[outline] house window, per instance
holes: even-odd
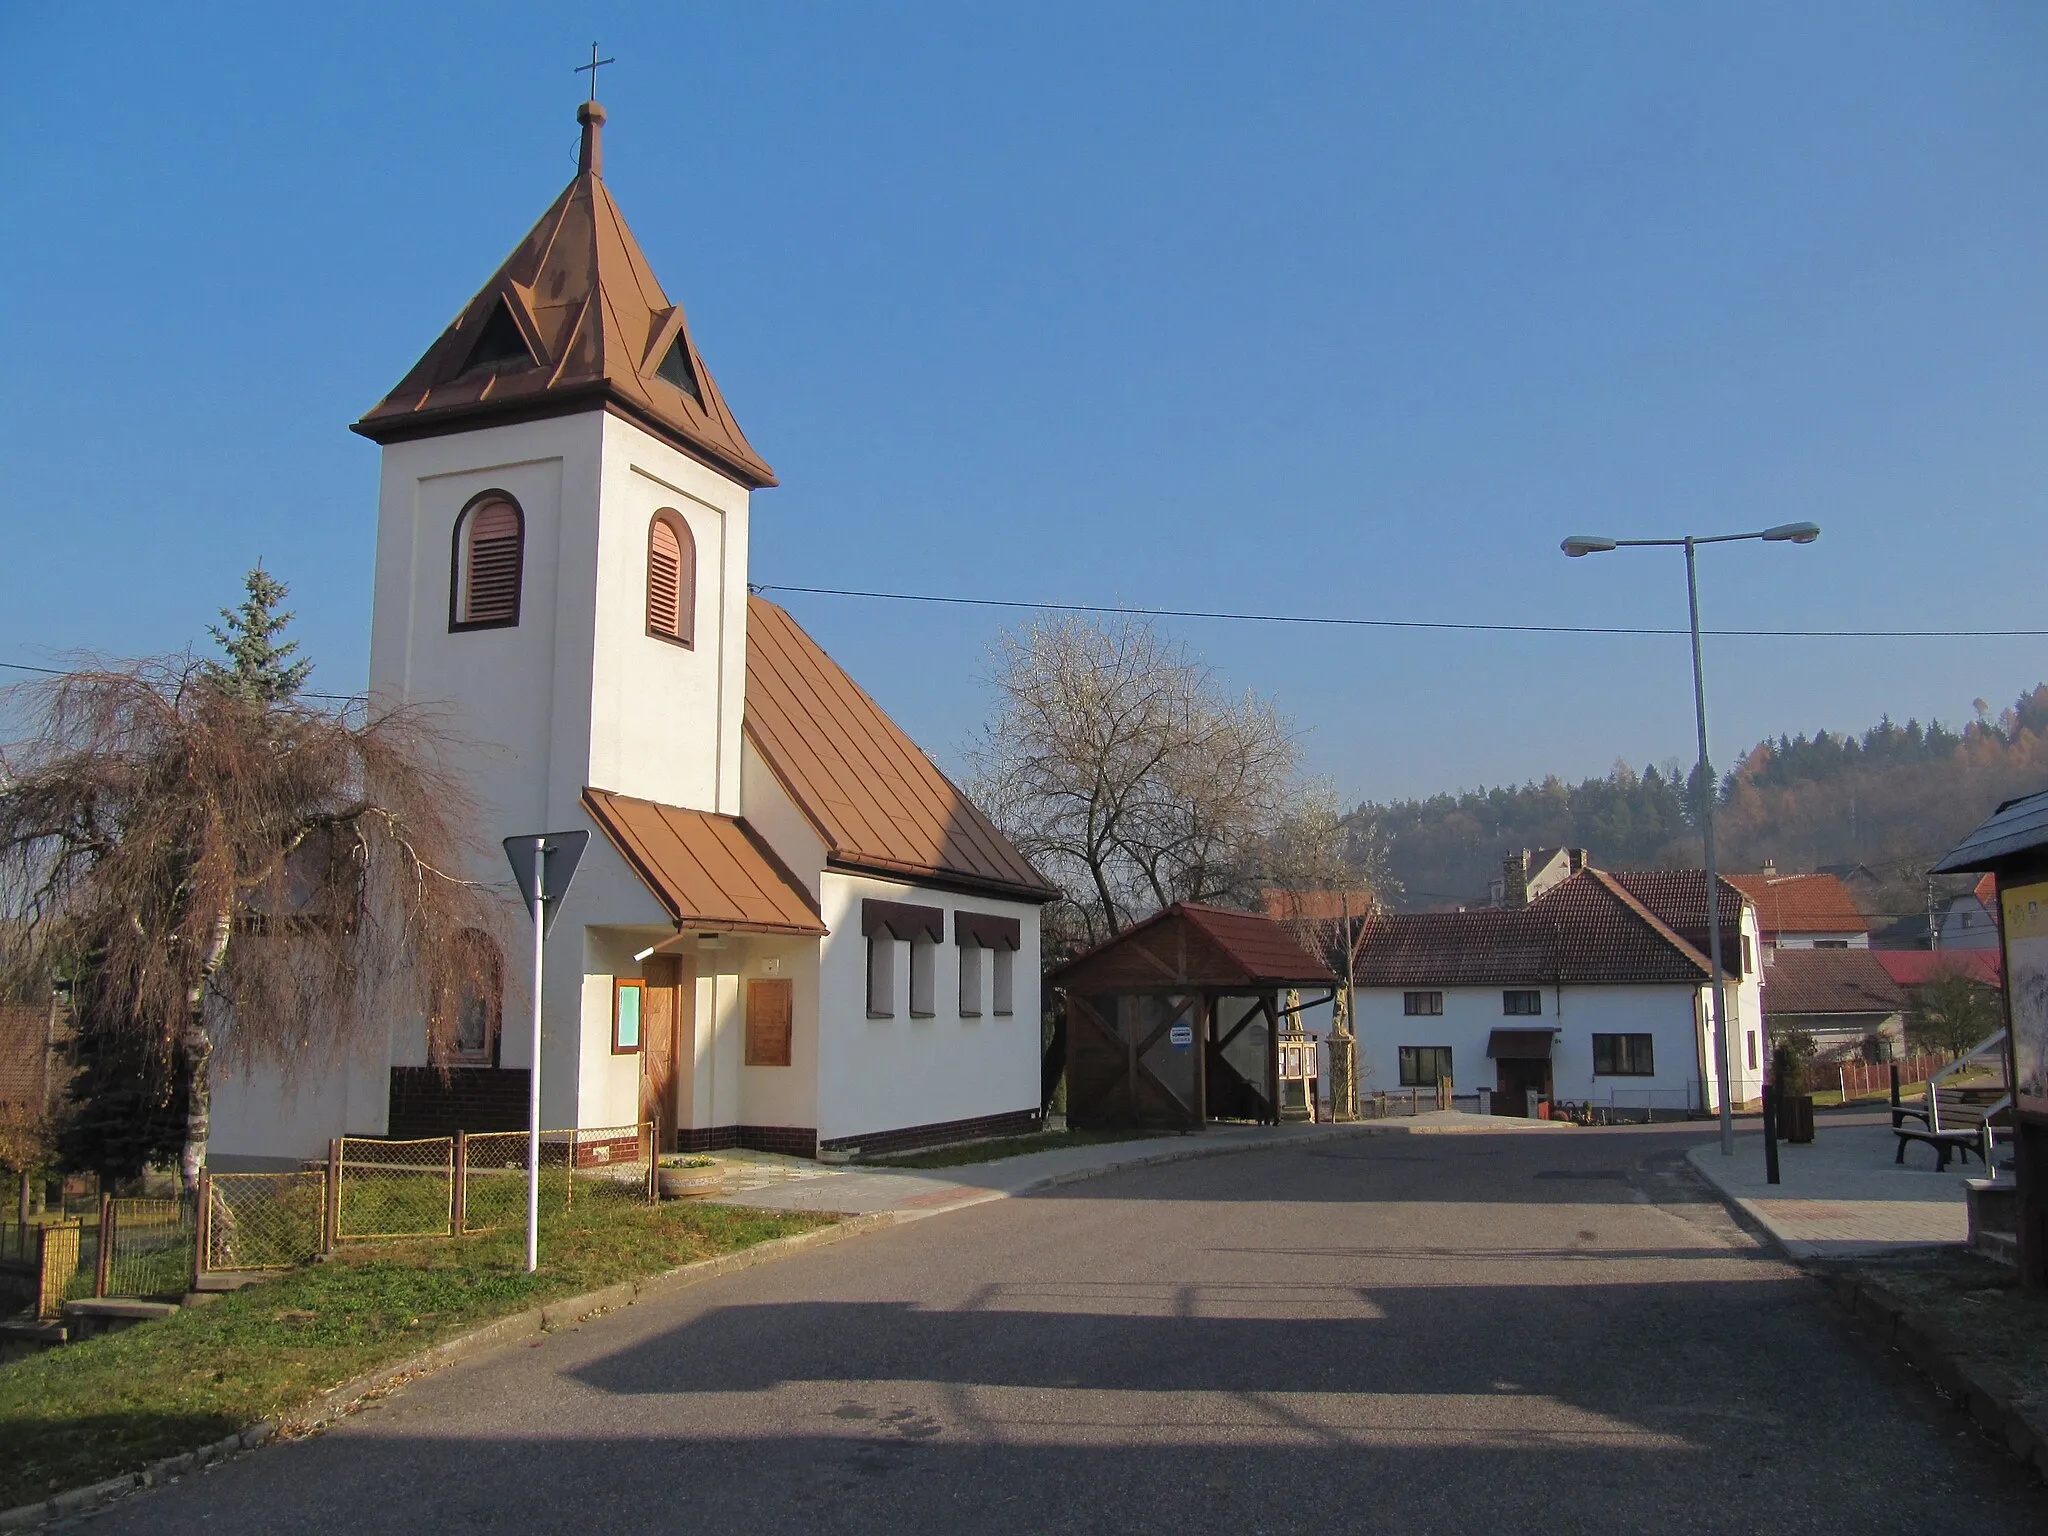
[[[1849,946],[1847,940],[1829,940],[1823,939],[1814,941],[1814,948],[1818,949],[1839,950],[1846,950]]]
[[[1745,933],[1741,938],[1741,974],[1745,976],[1752,974],[1754,970],[1754,966],[1751,937]]]
[[[677,512],[667,510],[657,513],[650,523],[647,584],[647,634],[687,647],[693,647],[696,574],[695,544],[688,525]]]
[[[645,981],[640,979],[616,979],[615,985],[612,1051],[614,1055],[638,1053],[642,1044],[642,1026],[645,1013]]]
[[[1540,989],[1509,989],[1503,991],[1503,1015],[1540,1016],[1542,1012],[1542,999]]]
[[[1596,1034],[1592,1036],[1595,1076],[1655,1076],[1653,1037],[1649,1034]]]
[[[991,1002],[996,1015],[1009,1015],[1012,1011],[1012,984],[1014,956],[1021,939],[1021,923],[1016,917],[957,910],[954,915],[954,928],[960,968],[959,981],[960,1016],[979,1017],[982,1010],[983,950],[992,953],[993,984]]]
[[[896,939],[885,930],[868,935],[867,978],[868,998],[867,1011],[869,1018],[892,1018],[894,1014]]]
[[[450,631],[516,626],[519,619],[523,565],[523,515],[515,502],[501,492],[489,492],[473,500],[456,521],[450,609]]]
[[[1000,1018],[1013,1015],[1013,983],[1015,952],[1007,948],[997,948],[992,953],[992,1012]]]
[[[958,1011],[962,1018],[980,1017],[982,1012],[983,949],[977,944],[962,944],[957,946],[958,970]]]
[[[1747,1036],[1747,1048],[1748,1070],[1753,1071],[1757,1070],[1758,1064],[1758,1048],[1757,1035],[1755,1031],[1748,1031]]]
[[[478,930],[465,930],[457,935],[451,948],[448,983],[444,996],[439,1058],[446,1065],[487,1066],[496,1064],[502,1009],[502,958],[495,942]]]
[[[1404,991],[1404,1016],[1441,1016],[1443,1011],[1443,995],[1441,991]]]
[[[1452,1048],[1433,1046],[1401,1046],[1399,1050],[1400,1086],[1433,1087],[1439,1082],[1452,1079]]]
[[[745,1064],[749,1066],[788,1067],[791,1063],[793,1024],[793,984],[789,979],[750,979],[747,984],[745,1023]]]
[[[929,1018],[935,1015],[935,960],[936,946],[927,936],[912,940],[910,947],[910,984],[909,1011],[912,1018]]]

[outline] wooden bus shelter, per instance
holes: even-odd
[[[2048,791],[2004,802],[1963,843],[1932,867],[1931,873],[1991,873],[1996,877],[2007,1027],[2006,1079],[2011,1095],[2015,1183],[2013,1202],[2021,1286],[2048,1288]]]
[[[1281,1036],[1300,1007],[1321,1004],[1327,996],[1283,1009],[1279,995],[1289,989],[1326,988],[1333,997],[1338,980],[1328,966],[1305,950],[1282,924],[1261,915],[1194,903],[1177,903],[1051,972],[1047,982],[1066,998],[1067,1121],[1076,1128],[1198,1129],[1215,1119],[1279,1122]]]

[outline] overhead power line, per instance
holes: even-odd
[[[749,589],[761,593],[793,593],[884,601],[1001,609],[1277,624],[1430,631],[1530,634],[1685,637],[1690,633],[1686,628],[1603,625],[1523,624],[1200,610],[875,591],[773,583],[753,583]],[[1722,638],[1945,639],[2048,638],[2048,629],[1757,629],[1702,629],[1702,636]]]

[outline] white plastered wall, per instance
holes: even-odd
[[[1486,1050],[1493,1030],[1558,1029],[1551,1059],[1553,1090],[1559,1098],[1604,1100],[1617,1091],[1623,1104],[1650,1102],[1675,1109],[1688,1107],[1699,1075],[1695,989],[1684,983],[1636,986],[1541,986],[1543,1012],[1539,1017],[1503,1013],[1503,987],[1358,988],[1360,1081],[1367,1091],[1399,1088],[1400,1046],[1449,1046],[1454,1083],[1459,1094],[1496,1086],[1496,1067]],[[1654,1076],[1595,1077],[1592,1038],[1595,1033],[1647,1033],[1653,1037]],[[1441,991],[1442,1016],[1404,1014],[1405,991]],[[1650,1089],[1659,1095],[1653,1102],[1637,1097]]]
[[[1035,905],[934,890],[906,883],[829,870],[822,877],[824,920],[831,934],[821,943],[817,1129],[826,1141],[1037,1108],[1040,1063],[1039,910]],[[868,897],[938,907],[948,912],[944,942],[936,946],[933,1017],[910,1017],[908,957],[897,965],[894,1017],[871,1020],[867,1014],[867,958],[860,903]],[[1021,943],[1013,961],[1013,1013],[962,1019],[959,1009],[959,955],[952,914],[962,910],[1018,918]]]

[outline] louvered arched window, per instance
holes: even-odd
[[[647,633],[687,647],[693,646],[696,575],[696,551],[689,527],[679,514],[666,510],[655,514],[649,529],[647,592]]]
[[[488,493],[469,504],[456,524],[450,629],[509,627],[518,624],[523,566],[523,517],[516,503],[501,493]]]

